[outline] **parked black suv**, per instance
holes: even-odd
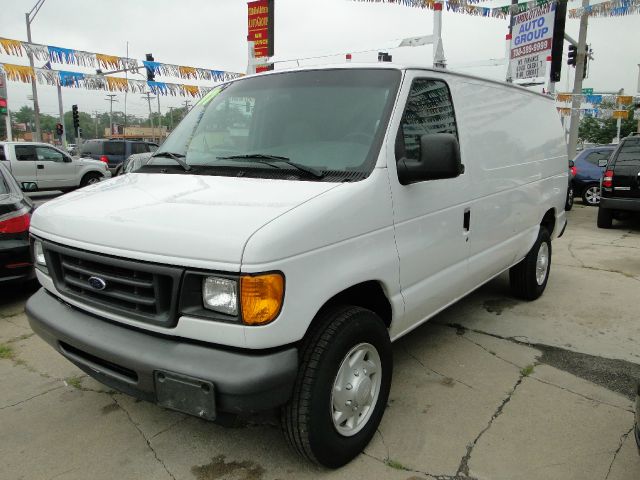
[[[114,173],[118,168],[130,155],[140,153],[153,152],[158,148],[157,144],[140,140],[120,140],[96,139],[85,141],[80,148],[80,156],[100,160],[108,164],[109,169]]]
[[[640,212],[640,134],[634,134],[623,139],[608,161],[603,160],[599,166],[606,166],[605,172],[601,182],[601,199],[598,213],[597,224],[599,228],[611,228],[613,219],[619,212]]]

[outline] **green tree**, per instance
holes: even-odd
[[[590,117],[586,117],[581,120],[579,127],[579,138],[583,141],[599,144],[608,144],[617,136],[617,120],[612,118],[604,119]],[[628,119],[621,121],[621,136],[622,138],[637,130],[637,119],[634,118],[634,107],[628,107]],[[614,108],[614,104],[603,104],[600,108]]]

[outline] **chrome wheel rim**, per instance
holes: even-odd
[[[334,427],[339,434],[348,437],[355,435],[364,428],[373,412],[378,400],[381,387],[382,369],[380,357],[376,348],[368,343],[362,343],[355,346],[346,354],[338,370],[332,389],[330,411]]]
[[[586,198],[588,204],[593,205],[595,205],[599,203],[600,199],[600,188],[596,186],[593,186],[588,188],[585,192],[585,200]]]
[[[549,265],[549,248],[547,243],[543,242],[540,246],[537,257],[536,266],[536,280],[538,285],[541,286],[544,282],[547,276],[548,269]]]
[[[99,183],[100,179],[96,177],[92,177],[87,181],[87,185],[91,185],[94,184]]]

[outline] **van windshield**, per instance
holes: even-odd
[[[238,174],[238,168],[247,176],[275,178],[290,178],[292,174],[297,178],[334,181],[362,179],[371,172],[379,151],[401,77],[399,70],[383,69],[337,69],[280,73],[243,79],[218,87],[207,94],[198,102],[155,154],[160,157],[162,152],[178,155],[197,172],[214,175]],[[164,158],[155,158],[151,164],[172,164]],[[305,175],[311,171],[317,175]]]

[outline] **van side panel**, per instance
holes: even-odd
[[[545,213],[552,208],[563,215],[568,179],[568,162],[559,117],[552,101],[541,96],[488,82],[456,77],[451,83],[459,125],[462,159],[472,178],[470,193],[472,197],[469,262],[469,274],[474,284],[478,285],[511,266],[525,256],[536,239],[538,227]]]

